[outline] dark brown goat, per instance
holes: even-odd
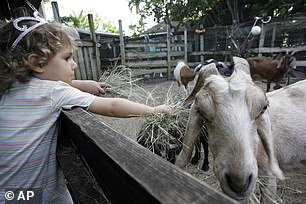
[[[280,60],[273,60],[268,58],[256,57],[252,57],[245,59],[248,61],[250,68],[251,76],[253,79],[257,76],[259,76],[267,80],[267,87],[266,92],[268,92],[269,91],[271,82],[275,82],[276,84],[274,88],[276,89],[281,87],[279,83],[287,73],[289,69],[295,69],[296,67],[296,61],[295,57],[291,54],[287,54],[279,59]]]

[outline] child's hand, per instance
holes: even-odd
[[[97,94],[101,93],[99,94],[105,94],[106,91],[102,88],[106,88],[111,87],[111,85],[105,82],[97,82],[100,87],[101,88],[97,88],[99,89],[99,93]]]
[[[154,112],[157,113],[163,113],[170,114],[172,111],[172,107],[168,105],[158,105],[160,106],[156,106],[154,109]]]
[[[111,85],[105,82],[98,82],[91,80],[73,80],[72,82],[72,86],[79,89],[79,90],[90,93],[96,95],[101,94],[105,94],[105,90],[103,88],[107,87],[111,87]]]

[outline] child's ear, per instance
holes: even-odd
[[[39,58],[41,58],[36,54],[30,54],[27,58],[26,60],[32,71],[36,72],[37,73],[42,73],[44,71],[43,68],[40,63],[37,62],[39,62]]]

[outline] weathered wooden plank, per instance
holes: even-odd
[[[97,68],[96,72],[97,70],[97,76],[98,74],[97,80],[99,80],[102,75],[101,65],[100,50],[98,47],[98,44],[95,44],[95,55],[96,59],[95,57],[96,63],[95,63]]]
[[[167,24],[167,65],[168,69],[167,70],[167,74],[168,80],[170,80],[170,76],[171,72],[170,73],[171,69],[170,71],[171,67],[171,62],[170,47],[170,43],[171,45],[170,39],[171,41],[170,37],[171,39],[170,30],[170,26],[171,25]]]
[[[92,14],[88,14],[88,20],[91,33],[91,38],[93,42],[93,52],[90,51],[89,53],[91,65],[92,74],[93,80],[99,81],[98,80],[100,77],[100,68],[99,63],[100,61],[98,55],[99,57],[99,50],[97,45],[97,41],[93,16]]]
[[[94,47],[88,49],[89,53],[90,70],[92,74],[92,79],[96,81],[100,78],[97,65],[97,61],[100,61],[98,60],[97,60],[96,56],[95,52],[96,54],[96,48]]]
[[[167,45],[165,41],[165,43],[155,43],[151,42],[153,43],[127,43],[125,44],[125,48],[138,48],[151,47],[149,46],[156,47],[165,47],[166,49]]]
[[[162,68],[158,69],[157,68],[153,69],[132,69],[131,71],[133,76],[138,76],[148,74],[154,74],[165,73],[167,72],[167,68]]]
[[[166,43],[156,42],[157,43],[152,42],[146,43],[147,42],[141,43],[133,43],[129,42],[125,44],[125,48],[140,48],[157,47],[165,47],[165,48],[167,47],[167,43],[165,42]],[[170,47],[184,47],[184,43],[175,42],[171,42]]]
[[[194,52],[188,53],[188,55],[193,56],[200,56],[209,55],[218,54],[227,55],[232,53],[229,51],[196,51]]]
[[[174,204],[207,203],[213,204],[216,203],[237,203],[223,194],[206,185],[205,183],[193,177],[187,173],[138,144],[129,138],[119,134],[105,124],[95,116],[79,108],[69,111],[64,111],[61,116],[62,120],[62,133],[64,137],[68,137],[73,141],[90,171],[103,190],[108,200],[112,203],[161,203]]]
[[[127,62],[126,65],[127,67],[134,68],[143,68],[148,69],[152,68],[153,69],[163,67],[168,67],[168,64],[166,60],[142,60],[144,61]],[[171,61],[170,64],[171,67],[176,66],[177,62],[175,61]]]
[[[75,43],[77,47],[89,47],[93,46],[93,42],[92,41],[80,40],[76,40]]]
[[[306,61],[304,60],[299,60],[301,61],[296,61],[296,66],[302,66],[306,67]]]
[[[78,66],[79,65],[80,72],[81,76],[81,79],[85,80],[86,78],[87,80],[86,65],[84,59],[83,48],[79,48],[77,52],[77,57],[79,62]]]
[[[121,60],[121,64],[124,65],[125,65],[126,61],[125,54],[125,45],[122,26],[122,22],[123,21],[119,20],[119,25],[120,41],[120,46]]]
[[[88,53],[93,52],[93,48],[91,47],[92,48],[88,47],[83,47],[82,49],[84,57],[84,60],[85,70],[87,74],[87,78],[85,79],[92,80],[93,78],[91,63],[90,54]]]
[[[166,52],[126,52],[126,54],[127,60],[136,59],[143,59],[160,58],[166,58],[168,53]],[[170,55],[175,57],[182,56],[183,58],[184,54],[184,51],[180,51],[182,52],[170,52]]]
[[[287,47],[265,47],[250,49],[250,52],[261,53],[274,53],[285,52],[289,51],[287,52],[298,51],[304,51],[306,50],[306,46],[305,45],[303,46]]]
[[[184,31],[184,60],[187,64],[188,60],[188,54],[187,56],[188,52],[187,48],[188,46],[188,39],[187,35],[188,31],[187,33],[187,28],[185,28]]]
[[[127,61],[126,66],[131,67],[144,67],[148,68],[155,67],[167,67],[168,63],[167,65],[167,60],[147,60],[143,61],[129,62],[128,63]]]
[[[74,56],[73,57],[75,61],[78,65],[77,69],[75,71],[75,79],[79,79],[78,80],[82,79],[81,76],[81,69],[79,65],[80,64],[79,60],[78,53],[79,52],[77,48],[74,53]]]

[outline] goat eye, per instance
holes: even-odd
[[[262,115],[267,109],[268,106],[266,106],[268,105],[264,106],[258,116],[258,117]]]
[[[256,121],[262,114],[265,114],[263,113],[267,110],[268,106],[269,105],[265,105],[261,110],[257,116],[255,118]]]

